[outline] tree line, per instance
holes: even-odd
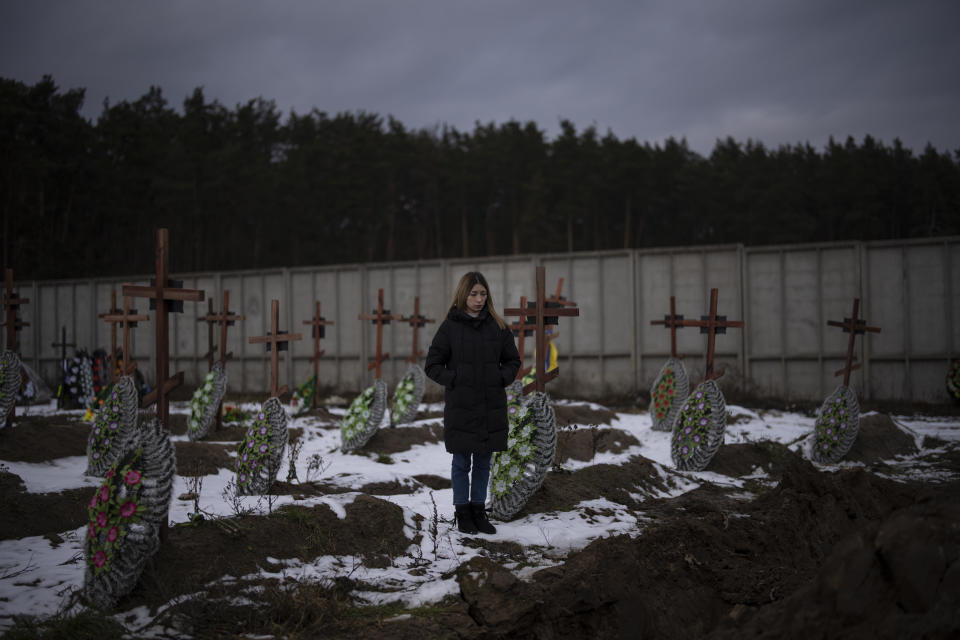
[[[751,245],[844,240],[896,239],[960,234],[960,149],[944,153],[929,145],[918,155],[895,140],[888,145],[871,137],[830,142],[821,150],[804,143],[768,148],[758,141],[718,140],[708,157],[692,151],[682,138],[651,145],[564,121],[552,141],[534,122],[477,123],[470,133],[447,126],[414,130],[393,118],[365,112],[281,114],[273,101],[259,98],[228,108],[196,89],[176,110],[155,86],[137,100],[105,105],[95,123],[81,116],[84,89],[61,90],[49,75],[32,85],[0,77],[0,205],[3,209],[3,258],[21,280],[147,273],[153,269],[153,229],[170,228],[172,269],[182,272],[543,252],[732,243]]]

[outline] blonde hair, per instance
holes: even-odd
[[[486,279],[480,272],[473,271],[465,274],[461,278],[455,290],[452,302],[450,306],[455,307],[462,312],[467,313],[467,309],[466,302],[470,292],[474,285],[479,284],[483,286],[487,291],[486,308],[488,312],[495,321],[500,329],[506,329],[506,323],[502,317],[496,312],[492,294]]]

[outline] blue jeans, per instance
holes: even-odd
[[[464,505],[470,502],[485,504],[490,475],[490,466],[492,453],[483,453],[463,454],[455,453],[452,460],[451,475],[454,505]],[[471,472],[471,456],[472,458],[472,475]]]

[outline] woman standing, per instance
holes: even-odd
[[[480,532],[491,534],[497,532],[487,518],[485,507],[492,452],[507,450],[508,423],[504,388],[516,378],[521,362],[512,334],[501,317],[496,312],[486,279],[480,272],[469,272],[459,280],[448,315],[439,327],[427,354],[425,372],[431,379],[445,387],[444,438],[446,450],[453,455],[451,474],[456,521],[460,531],[469,534]]]

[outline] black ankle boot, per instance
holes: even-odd
[[[492,525],[488,519],[485,508],[483,503],[475,503],[471,502],[469,505],[472,513],[474,523],[478,531],[485,534],[496,534],[496,528]]]
[[[476,534],[478,530],[474,522],[471,505],[467,504],[468,505],[455,505],[455,518],[459,531],[466,534]]]

